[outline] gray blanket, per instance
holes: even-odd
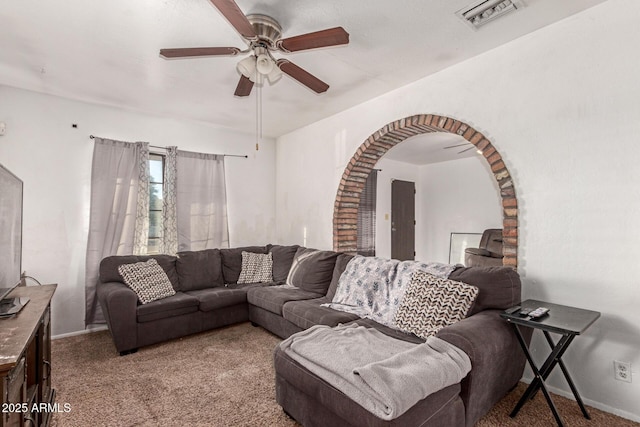
[[[425,397],[450,385],[460,382],[471,369],[470,359],[462,350],[436,337],[431,337],[423,344],[415,344],[392,338],[374,329],[356,325],[331,327],[318,325],[293,335],[279,344],[287,355],[336,388],[377,417],[387,420],[395,419]]]

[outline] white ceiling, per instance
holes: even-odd
[[[232,96],[240,75],[234,68],[240,57],[224,57],[166,60],[158,55],[160,48],[215,46],[246,47],[239,35],[208,0],[2,0],[0,4],[0,84],[91,102],[171,117],[199,120],[251,132],[255,125],[255,89],[250,97],[239,98]],[[273,1],[237,0],[238,6],[246,13],[264,13],[278,20],[283,28],[283,38],[342,25],[350,35],[350,45],[289,54],[285,57],[331,85],[326,93],[318,95],[287,76],[263,90],[264,134],[275,137],[311,123],[448,67],[606,0],[524,0],[526,7],[473,31],[453,14],[472,2],[468,0],[370,0],[366,1],[318,0]]]
[[[384,154],[384,159],[388,159],[420,166],[428,164],[479,156],[474,146],[460,135],[441,132],[433,132],[414,136],[407,139],[392,148]]]

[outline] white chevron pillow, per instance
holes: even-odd
[[[123,264],[118,267],[118,271],[122,277],[125,284],[129,286],[137,295],[142,304],[146,304],[153,301],[175,295],[175,292],[167,275],[160,265],[153,258],[144,262],[140,262],[129,264]]]
[[[403,299],[396,313],[394,320],[399,329],[425,339],[430,336],[435,335],[439,330],[464,318],[470,310],[479,292],[478,288],[467,284],[438,277],[422,271],[417,271],[413,275],[410,283],[405,290]]]

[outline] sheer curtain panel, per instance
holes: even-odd
[[[178,251],[229,247],[224,160],[224,156],[220,155],[204,154],[177,150],[176,199],[178,246]]]
[[[177,147],[171,146],[166,149],[164,173],[163,196],[163,244],[161,252],[166,254],[175,255],[178,250],[177,223],[177,199],[176,195],[177,167]]]
[[[373,169],[370,173],[366,181],[365,186],[361,194],[357,217],[357,253],[364,256],[375,256],[376,225],[377,191],[377,170]]]
[[[131,143],[104,139],[95,137],[94,144],[91,184],[90,219],[86,261],[86,272],[85,291],[86,305],[85,324],[106,323],[96,296],[96,288],[98,280],[100,262],[105,257],[112,255],[130,254],[134,252],[136,223],[144,222],[144,218],[139,219],[139,214],[145,216],[140,210],[145,208],[139,204],[139,183],[142,170],[148,170],[148,143]],[[144,197],[148,200],[148,194]]]

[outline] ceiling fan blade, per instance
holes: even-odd
[[[348,44],[349,42],[349,35],[341,26],[333,28],[305,34],[284,39],[279,40],[276,44],[278,48],[286,52],[293,52],[303,50],[332,46]]]
[[[244,38],[251,39],[256,39],[257,35],[253,27],[242,11],[233,0],[210,0],[212,4],[216,7],[229,22]]]
[[[237,55],[240,51],[240,49],[233,47],[202,47],[198,48],[182,48],[160,49],[160,55],[166,58],[181,58],[186,57],[209,56],[232,56]]]
[[[330,86],[296,65],[285,59],[279,59],[277,62],[277,66],[286,74],[308,87],[317,93],[324,93]]]
[[[242,75],[239,81],[234,94],[236,96],[243,97],[248,96],[251,92],[254,85],[254,82],[253,82],[248,78],[243,75]]]
[[[471,150],[475,148],[475,146],[471,146],[471,147],[465,149],[458,152],[457,154],[461,154],[467,151]]]
[[[454,148],[467,145],[468,143],[467,142],[459,144],[443,147],[443,149],[447,149]]]

